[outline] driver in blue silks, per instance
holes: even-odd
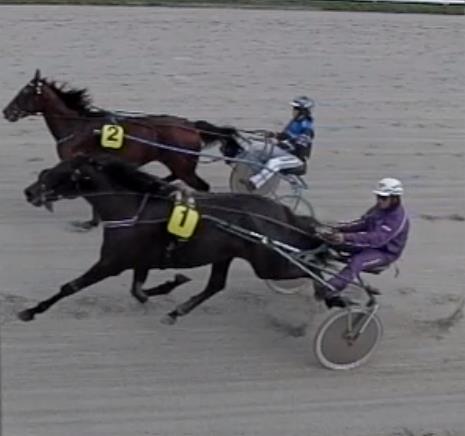
[[[283,131],[275,135],[269,136],[275,136],[278,142],[274,146],[272,154],[269,159],[265,164],[263,169],[248,180],[248,187],[252,190],[259,188],[272,178],[275,173],[285,169],[301,169],[300,173],[305,173],[306,167],[306,161],[310,156],[313,137],[314,139],[314,123],[311,111],[314,105],[314,101],[305,96],[294,98],[290,103],[292,107],[292,118]]]

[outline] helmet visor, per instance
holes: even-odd
[[[377,196],[384,197],[388,197],[392,195],[392,194],[393,193],[379,190],[373,190],[372,192]]]

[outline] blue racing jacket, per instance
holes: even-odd
[[[298,118],[292,120],[278,137],[281,140],[287,140],[294,148],[294,152],[300,157],[309,157],[314,135],[314,124],[312,118]]]
[[[312,119],[306,118],[302,118],[300,119],[295,119],[290,122],[286,127],[283,132],[287,136],[289,140],[295,140],[301,136],[306,136],[311,140],[314,136],[314,124]]]

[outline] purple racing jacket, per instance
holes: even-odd
[[[402,253],[405,247],[407,241],[409,229],[409,219],[402,204],[393,209],[384,210],[376,207],[376,206],[367,211],[360,219],[349,223],[344,223],[337,226],[338,230],[344,233],[344,244],[356,248],[368,248],[377,249],[392,255],[393,259],[397,259]]]

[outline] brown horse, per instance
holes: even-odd
[[[42,114],[56,142],[57,152],[61,160],[70,158],[78,154],[92,154],[110,153],[117,156],[123,160],[140,166],[153,161],[158,161],[166,165],[172,173],[164,180],[171,181],[180,179],[196,190],[209,191],[209,185],[195,173],[200,151],[203,146],[218,141],[224,144],[235,140],[236,129],[227,127],[218,127],[204,121],[192,122],[184,118],[167,115],[123,114],[97,109],[92,106],[92,101],[86,89],[70,89],[63,85],[59,86],[54,82],[41,77],[38,69],[32,80],[23,87],[3,111],[5,118],[12,122],[31,115]],[[94,214],[92,220],[82,224],[86,229],[98,224],[98,217]]]

